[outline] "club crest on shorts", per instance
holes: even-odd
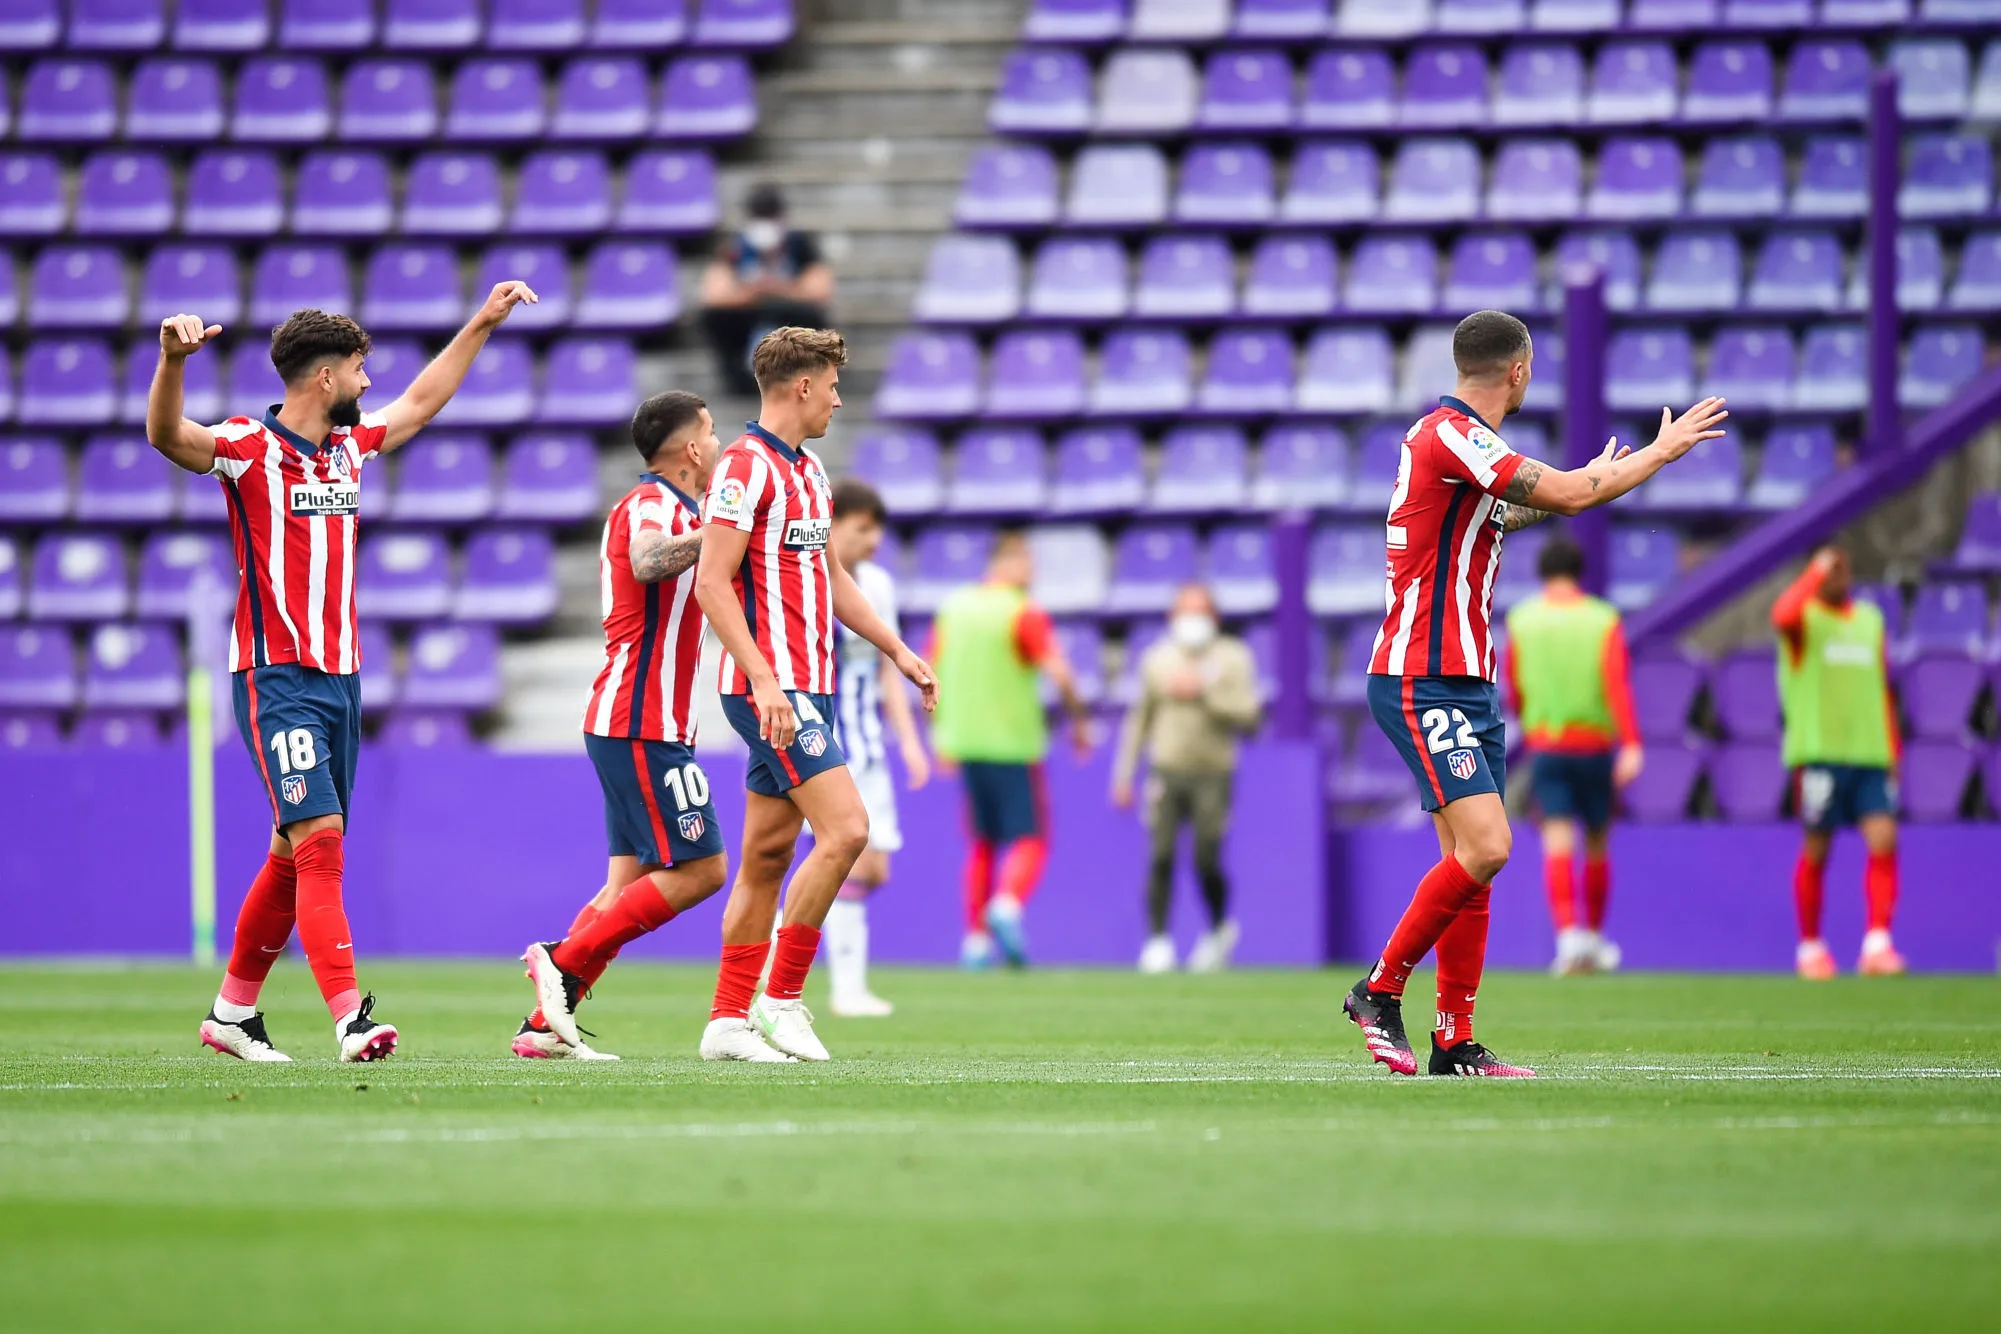
[[[1465,749],[1452,751],[1447,758],[1447,769],[1457,780],[1466,781],[1472,778],[1476,770],[1476,761],[1472,751]]]
[[[699,811],[689,811],[678,816],[678,828],[683,839],[691,843],[699,841],[705,831],[705,822],[703,814]]]
[[[284,777],[281,784],[281,795],[287,803],[296,805],[303,803],[307,795],[307,783],[305,777],[298,775]]]
[[[797,740],[799,746],[806,755],[817,758],[823,755],[828,747],[826,733],[821,728],[810,728],[799,733]]]

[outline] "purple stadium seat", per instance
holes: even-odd
[[[680,310],[675,253],[665,245],[634,242],[606,242],[594,248],[586,258],[583,294],[578,302],[575,323],[580,329],[645,331],[672,325]]]
[[[1583,196],[1583,164],[1576,144],[1570,140],[1513,140],[1501,146],[1496,158],[1486,202],[1487,216],[1497,220],[1541,221],[1570,218],[1581,211]]]
[[[1814,0],[1723,0],[1723,20],[1727,27],[1754,28],[1805,27],[1813,21]]]
[[[1942,304],[1944,297],[1945,256],[1938,229],[1921,225],[1900,228],[1897,237],[1896,301],[1900,309],[1911,311],[1931,310]],[[1847,285],[1847,304],[1850,309],[1866,309],[1868,303],[1866,264],[1859,264]]]
[[[1157,613],[1166,611],[1178,587],[1198,575],[1198,546],[1193,529],[1183,524],[1142,522],[1123,530],[1115,541],[1111,582],[1105,599],[1105,611],[1115,614]]]
[[[1153,225],[1165,219],[1168,205],[1167,164],[1160,150],[1151,145],[1094,145],[1079,152],[1073,164],[1065,220],[1072,225],[1113,227]]]
[[[1885,23],[1897,23],[1908,19],[1914,6],[1913,0],[1822,0],[1820,10],[1820,22],[1825,27],[1852,26],[1873,26]]]
[[[1328,509],[1346,506],[1350,497],[1350,448],[1346,435],[1334,425],[1281,425],[1271,428],[1260,441],[1258,471],[1251,485],[1249,505],[1262,509],[1305,507]]]
[[[1054,157],[1045,149],[1034,145],[1000,144],[980,147],[970,160],[954,209],[954,218],[961,226],[980,227],[1039,226],[1054,223],[1058,212],[1058,182]]]
[[[1464,44],[1413,47],[1406,58],[1398,123],[1413,128],[1457,128],[1486,122],[1488,71],[1485,57],[1478,47]]]
[[[988,418],[1042,420],[1071,416],[1082,410],[1085,402],[1085,362],[1083,344],[1076,333],[1065,330],[1020,329],[1003,332],[994,344],[989,382],[983,412]]]
[[[19,0],[0,15],[0,51],[11,53],[47,49],[56,45],[63,31],[62,14],[56,0]]]
[[[1406,341],[1394,402],[1399,411],[1420,414],[1435,406],[1441,385],[1452,382],[1457,376],[1451,349],[1453,328],[1449,325],[1416,328]],[[1396,452],[1394,447],[1386,454],[1372,449],[1374,431],[1364,438],[1364,468],[1366,476],[1372,462],[1379,460],[1386,463]],[[1400,441],[1404,423],[1384,423],[1385,427],[1391,427]],[[1385,481],[1385,495],[1391,482]]]
[[[1092,414],[1115,417],[1152,416],[1185,411],[1193,401],[1192,358],[1186,337],[1178,330],[1134,329],[1116,329],[1105,338],[1100,357],[1100,372],[1089,393],[1088,409]]]
[[[1432,26],[1440,32],[1459,33],[1497,34],[1517,30],[1527,22],[1527,0],[1437,0]]]
[[[1193,62],[1184,51],[1125,47],[1114,52],[1106,62],[1100,77],[1100,94],[1093,125],[1098,132],[1113,134],[1160,135],[1182,132],[1192,125],[1196,111],[1199,81]]]
[[[1796,366],[1795,350],[1790,330],[1783,325],[1731,326],[1719,330],[1713,338],[1709,363],[1701,393],[1720,396],[1747,409],[1781,410],[1791,405]],[[1718,504],[1735,502],[1734,487],[1730,498]]]
[[[1132,0],[1126,36],[1133,42],[1193,43],[1208,41],[1221,37],[1228,27],[1231,7],[1230,0]]]
[[[1308,341],[1297,386],[1295,406],[1299,411],[1348,414],[1390,411],[1394,392],[1394,354],[1388,335],[1381,327],[1341,325],[1319,328]]]
[[[1227,616],[1267,614],[1277,605],[1277,586],[1270,528],[1262,524],[1236,523],[1220,525],[1211,535],[1207,550],[1207,580],[1219,612]]]
[[[955,234],[939,238],[933,244],[922,283],[911,307],[914,317],[923,321],[991,324],[1011,319],[1022,310],[1020,255],[1011,241],[996,237]],[[1115,313],[1124,310],[1123,282],[1117,284]],[[1123,267],[1122,252],[1117,263]]]
[[[1093,45],[1109,41],[1125,33],[1127,0],[1034,0],[1024,20],[1022,35],[1028,41],[1067,45]]]
[[[1381,613],[1384,599],[1384,562],[1383,531],[1381,523],[1341,523],[1316,526],[1310,541],[1307,604],[1315,615],[1345,615],[1369,612]]]
[[[920,530],[911,553],[908,581],[899,589],[901,605],[921,614],[935,611],[946,595],[958,586],[982,580],[994,536],[992,528],[982,524],[944,523],[929,525]]]
[[[519,338],[502,336],[491,340],[475,360],[464,385],[438,416],[438,423],[457,426],[513,426],[529,420],[536,403],[534,360],[526,344]]]
[[[1331,0],[1238,0],[1231,28],[1232,35],[1240,39],[1291,40],[1318,37],[1328,30]]]
[[[1673,117],[1676,109],[1678,74],[1674,53],[1668,43],[1653,41],[1613,41],[1600,46],[1594,59],[1587,115],[1592,122],[1625,124],[1650,123]]]
[[[1742,495],[1743,457],[1736,436],[1727,435],[1721,439],[1700,442],[1671,469],[1656,477],[1639,493],[1638,504],[1648,508],[1690,510],[1729,510],[1739,503]],[[1719,341],[1740,334],[1759,332],[1731,329],[1719,335]],[[1787,345],[1775,337],[1771,343],[1783,347]],[[1783,328],[1773,334],[1784,335]]]
[[[185,143],[220,137],[225,121],[219,72],[213,61],[200,59],[154,58],[139,62],[130,81],[125,128],[126,136],[133,141]]]
[[[481,710],[498,705],[502,690],[498,634],[491,626],[476,624],[426,625],[411,636],[401,701],[404,707],[419,706]]]
[[[55,713],[47,710],[8,710],[0,714],[0,749],[21,752],[37,752],[62,749],[63,740]]]
[[[471,301],[481,303],[496,284],[511,280],[525,281],[537,292],[538,303],[517,306],[509,316],[508,327],[515,332],[532,332],[570,325],[574,304],[567,256],[560,246],[545,244],[500,244],[490,247],[482,256],[473,282]],[[667,319],[671,321],[675,307],[670,306]]]
[[[124,551],[115,536],[85,531],[60,531],[44,535],[36,544],[28,593],[27,613],[34,619],[71,621],[112,619],[123,616],[129,611],[130,591]]]
[[[0,532],[0,620],[9,620],[19,615],[25,600],[22,587],[22,573],[23,561],[19,543],[11,536]]]
[[[1353,38],[1401,38],[1415,35],[1426,30],[1431,20],[1431,0],[1340,0],[1333,31],[1341,36]]]
[[[1673,312],[1735,309],[1741,289],[1742,259],[1735,233],[1718,229],[1667,232],[1659,246],[1646,292],[1646,305],[1651,310]]]
[[[1233,425],[1213,426],[1178,426],[1168,431],[1161,443],[1159,463],[1148,506],[1155,513],[1195,514],[1236,511],[1247,503],[1248,449],[1242,431]]]
[[[222,51],[245,51],[258,49],[268,43],[272,32],[266,0],[179,0],[172,43],[181,50]]]
[[[598,487],[594,452],[587,436],[535,431],[513,437],[505,452],[495,518],[566,524],[596,516]]]
[[[71,736],[71,745],[78,750],[121,750],[156,746],[163,743],[158,716],[150,711],[122,709],[103,709],[85,713],[78,718]]]
[[[1963,570],[1984,572],[2001,572],[2001,492],[1990,491],[1973,496],[1969,502],[1965,522],[1953,562],[1956,567]]]
[[[794,34],[793,0],[700,0],[692,40],[697,46],[757,49],[782,46]]]
[[[1626,221],[1674,217],[1681,209],[1684,169],[1680,147],[1665,137],[1608,139],[1600,149],[1596,178],[1588,198],[1587,211],[1593,218]]]
[[[1343,301],[1349,311],[1372,314],[1421,314],[1430,312],[1436,304],[1436,250],[1428,236],[1366,236],[1357,246],[1348,264]]]
[[[431,709],[397,708],[387,715],[379,734],[379,744],[389,749],[452,750],[470,746],[474,739],[465,712],[457,709]],[[468,693],[448,683],[442,687],[452,694]]]
[[[1622,793],[1623,808],[1632,819],[1644,822],[1678,822],[1686,818],[1692,793],[1703,772],[1703,756],[1700,751],[1680,745],[1662,745],[1649,750],[1641,773]]]
[[[218,150],[199,153],[188,168],[182,229],[192,235],[259,237],[274,234],[283,223],[284,215],[280,173],[276,159],[268,153]],[[383,183],[385,207],[387,185],[385,172]]]
[[[723,139],[748,134],[756,125],[758,113],[753,80],[748,63],[739,55],[712,55],[671,60],[662,75],[654,133],[660,137],[684,139]]]
[[[1106,514],[1133,511],[1142,503],[1146,484],[1140,439],[1136,431],[1126,427],[1072,429],[1058,438],[1050,510],[1063,515]]]
[[[1510,46],[1504,55],[1493,103],[1492,120],[1499,125],[1571,124],[1582,119],[1584,107],[1585,73],[1582,57],[1574,46],[1560,43],[1536,43]]]
[[[1800,160],[1799,171],[1789,210],[1800,217],[1856,217],[1867,210],[1867,181],[1866,162],[1861,140],[1845,136],[1818,136],[1808,140]]]
[[[565,64],[557,87],[555,112],[550,124],[553,137],[561,139],[621,140],[643,137],[652,118],[646,69],[638,58],[578,58]]]
[[[855,441],[850,460],[850,472],[875,486],[893,518],[934,513],[942,507],[944,499],[943,467],[938,442],[932,433],[923,429],[874,426]]]
[[[10,255],[0,262],[0,326],[10,326],[19,320],[21,308],[20,296],[12,263]],[[11,405],[11,383],[8,384],[5,391]],[[11,414],[11,406],[7,411],[0,411],[0,419]]]
[[[1270,157],[1260,145],[1234,142],[1219,144],[1197,144],[1185,156],[1172,211],[1177,222],[1196,224],[1247,224],[1268,221],[1275,213],[1273,170]]]
[[[1985,590],[1977,583],[1945,581],[1928,583],[1919,588],[1899,645],[1899,656],[1908,660],[1931,655],[1953,655],[1985,660],[1989,652],[1989,621]]]
[[[1293,379],[1294,347],[1282,330],[1267,328],[1240,328],[1221,331],[1210,345],[1205,375],[1197,391],[1198,406],[1209,412],[1256,414],[1283,412],[1292,406],[1294,394]]]
[[[462,51],[479,45],[483,27],[480,0],[394,0],[386,8],[382,32],[383,45],[388,48],[424,51]]]
[[[602,427],[626,424],[637,402],[637,357],[631,341],[616,337],[575,337],[556,340],[550,347],[546,359],[543,389],[534,419],[540,423]]]
[[[623,231],[663,232],[676,234],[704,232],[714,227],[721,218],[714,160],[706,153],[695,149],[648,149],[629,158],[624,173],[624,191],[616,217],[616,228]]]
[[[1390,169],[1390,184],[1383,211],[1384,218],[1413,220],[1470,219],[1478,214],[1481,195],[1481,164],[1478,150],[1471,141],[1460,139],[1411,139],[1400,144]]]
[[[134,612],[139,617],[184,620],[191,611],[192,593],[198,579],[207,577],[224,607],[232,604],[238,573],[229,539],[218,532],[161,529],[148,533],[141,552]],[[196,478],[213,488],[214,482]]]
[[[654,52],[682,43],[688,35],[685,0],[599,0],[594,6],[587,45],[594,48]]]
[[[1833,431],[1825,425],[1778,425],[1767,435],[1758,473],[1747,494],[1747,503],[1762,509],[1788,509],[1802,502],[1835,469]]]
[[[91,635],[85,657],[82,703],[86,709],[168,709],[180,707],[184,698],[184,670],[178,637],[170,627],[156,623],[116,624],[100,625]]]
[[[308,153],[300,162],[296,176],[292,228],[301,235],[373,237],[390,231],[393,215],[388,164],[379,153],[329,151]],[[195,201],[190,193],[190,211]]]
[[[362,538],[355,584],[355,604],[360,616],[403,622],[441,616],[448,610],[451,598],[450,558],[442,536],[427,530],[399,530]]]
[[[1982,231],[1968,235],[1961,247],[1958,269],[1947,303],[1954,310],[1992,310],[2001,307],[2001,232]]]
[[[440,126],[430,65],[418,59],[367,59],[350,64],[343,79],[338,137],[347,142],[411,143],[431,138]]]
[[[399,521],[461,523],[485,518],[494,506],[492,446],[485,435],[448,431],[429,431],[400,453],[391,516]]]
[[[1849,324],[1817,325],[1809,329],[1801,347],[1800,374],[1794,389],[1793,405],[1800,410],[1849,411],[1860,409],[1866,401],[1865,335],[1860,326]]]
[[[1898,801],[1901,815],[1908,820],[1924,823],[1945,823],[1960,820],[1964,796],[1975,769],[1976,755],[1965,743],[1957,738],[1949,740],[1915,740],[1905,747],[1899,768]]]
[[[1970,734],[1975,704],[1986,684],[1986,665],[1966,656],[1933,654],[1912,661],[1898,675],[1898,693],[1911,734],[1916,737],[1960,740]]]
[[[315,308],[336,312],[353,311],[354,305],[345,257],[339,249],[329,246],[295,246],[279,245],[266,248],[257,259],[251,285],[250,319],[256,324],[273,328],[298,308]]]
[[[1971,115],[1977,119],[1990,120],[2001,111],[2001,42],[1989,41],[1984,49],[1972,91]]]
[[[1307,129],[1337,129],[1387,126],[1395,120],[1395,72],[1386,53],[1373,49],[1323,49],[1308,63],[1304,97],[1298,124]]]
[[[1106,238],[1076,239],[1057,237],[1044,242],[1035,253],[1025,307],[1030,316],[1063,319],[1107,319],[1124,315],[1129,307],[1127,254],[1117,240]],[[1011,252],[1013,243],[1001,239],[994,244]]]
[[[1561,308],[1564,275],[1585,268],[1595,269],[1603,275],[1605,296],[1609,308],[1622,311],[1637,308],[1640,299],[1641,257],[1632,233],[1624,229],[1583,229],[1566,232],[1559,238],[1554,251],[1554,280],[1545,299],[1552,308]],[[1537,381],[1547,374],[1547,370],[1538,370]]]
[[[1606,402],[1613,409],[1656,410],[1661,406],[1691,402],[1694,388],[1694,350],[1686,328],[1670,327],[1619,330],[1612,338],[1607,357]]]
[[[1694,121],[1761,121],[1771,114],[1773,102],[1773,69],[1770,50],[1762,41],[1707,41],[1697,47],[1690,63],[1681,112],[1683,119]]]
[[[1278,51],[1241,49],[1213,52],[1206,61],[1197,125],[1204,130],[1265,132],[1285,129],[1291,124],[1293,69],[1286,57]]]
[[[167,28],[164,0],[71,0],[69,25],[64,44],[71,50],[147,51],[160,46],[165,39]],[[25,13],[44,8],[38,4],[20,4],[15,7]],[[54,4],[47,4],[46,11],[53,15]]]
[[[956,443],[954,474],[947,488],[945,510],[959,515],[980,516],[1035,513],[1045,505],[1049,489],[1048,446],[1040,433],[1032,429],[981,427],[966,432]]]
[[[1043,524],[1029,529],[1028,540],[1036,572],[1029,594],[1047,610],[1058,615],[1096,613],[1105,607],[1110,561],[1104,537],[1093,524]]]
[[[56,160],[51,154],[37,152],[0,153],[0,237],[36,237],[53,236],[63,228],[67,210]]]
[[[122,261],[117,251],[107,246],[52,246],[41,251],[34,262],[29,288],[28,317],[35,326],[52,329],[90,329],[123,327],[130,313]]]
[[[98,60],[41,59],[31,64],[21,91],[16,133],[21,140],[101,143],[115,133],[118,118],[115,85],[109,64]]]
[[[1712,700],[1718,722],[1727,736],[1737,741],[1767,741],[1779,738],[1783,722],[1777,682],[1774,650],[1767,648],[1739,651],[1719,662],[1712,675]]]
[[[547,529],[538,526],[483,529],[472,534],[466,542],[461,576],[451,611],[455,619],[521,626],[539,624],[555,613],[559,598],[554,543]]]
[[[1898,108],[1901,115],[1908,118],[1963,119],[1969,111],[1971,98],[1971,66],[1966,45],[1957,38],[1903,39],[1890,44],[1888,65],[1899,78]]]
[[[1679,741],[1687,734],[1690,716],[1696,697],[1704,682],[1704,671],[1693,661],[1680,653],[1639,655],[1631,663],[1631,679],[1635,718],[1641,737],[1647,741]]]
[[[1611,540],[1608,562],[1608,594],[1611,601],[1623,611],[1630,611],[1646,605],[1677,579],[1680,550],[1679,538],[1667,529],[1629,526],[1616,529]]]
[[[34,436],[0,437],[0,523],[33,524],[62,519],[68,515],[70,507],[69,463],[61,442],[54,437]]]
[[[236,80],[230,136],[239,141],[300,143],[323,140],[333,127],[334,121],[324,67],[318,60],[264,57],[244,62]]]
[[[247,341],[237,345],[231,354],[222,395],[224,415],[259,415],[263,406],[281,402],[284,392],[284,386],[269,358],[267,346]],[[373,382],[370,393],[378,402],[388,401],[376,371],[383,350],[379,344],[366,363]]]
[[[365,715],[374,715],[394,704],[400,693],[400,680],[396,671],[395,646],[389,627],[381,622],[363,621],[358,624],[356,647],[360,663],[364,669],[361,673],[361,705]]]
[[[325,51],[353,51],[365,49],[374,43],[378,31],[374,5],[329,8],[321,0],[283,0],[279,21],[278,44],[287,49]]]
[[[75,706],[79,693],[74,647],[66,628],[27,626],[0,626],[0,705],[10,709],[65,709]]]
[[[75,339],[38,339],[31,343],[20,364],[20,387],[15,418],[23,425],[63,426],[89,425],[112,420],[116,413],[118,398],[111,351],[101,339],[83,338]]]
[[[980,400],[981,370],[979,350],[969,335],[953,332],[906,332],[894,340],[874,403],[878,416],[892,420],[948,419],[967,416],[975,410]]]
[[[582,0],[491,0],[485,45],[494,49],[546,52],[567,50],[582,44],[586,32],[585,5]]]
[[[1151,239],[1142,252],[1134,308],[1138,315],[1156,317],[1215,318],[1229,314],[1235,306],[1234,261],[1228,245],[1221,237],[1207,234],[1160,235]]]
[[[1977,325],[1932,325],[1918,329],[1908,343],[1898,385],[1898,401],[1907,407],[1928,408],[1943,404],[1982,371],[1985,356],[1981,334]]]
[[[1243,309],[1249,316],[1314,317],[1331,314],[1337,304],[1337,261],[1332,242],[1323,235],[1267,235],[1253,251],[1244,288]]]
[[[535,61],[517,58],[497,59],[470,59],[459,66],[452,80],[444,132],[446,139],[465,141],[508,141],[540,137],[546,122],[540,73]],[[643,107],[643,77],[635,67],[634,78],[640,82]]]
[[[159,235],[171,231],[174,217],[174,193],[165,160],[157,153],[108,151],[92,154],[85,162],[78,178],[74,228],[80,234],[123,236]]]
[[[502,218],[500,179],[495,161],[485,154],[433,152],[418,155],[409,169],[402,218],[402,231],[417,235],[471,236],[490,234],[500,229]]]
[[[448,246],[390,244],[380,247],[369,257],[364,278],[360,319],[369,329],[437,331],[455,329],[461,322],[465,304],[456,255]]]
[[[174,467],[139,435],[93,435],[86,443],[79,460],[75,516],[80,522],[121,523],[161,523],[171,516],[175,502]]]
[[[1993,192],[1991,149],[1986,137],[1953,133],[1908,135],[1905,174],[1898,195],[1898,211],[1905,218],[1945,217],[1986,212]]]
[[[1294,155],[1287,189],[1280,206],[1280,216],[1289,222],[1325,224],[1373,219],[1378,213],[1381,165],[1374,149],[1365,143],[1349,141],[1308,141],[1300,143]]]
[[[610,170],[603,154],[593,151],[554,150],[531,153],[522,163],[516,185],[516,201],[508,230],[528,235],[576,235],[600,233],[608,227],[612,217]]]
[[[1010,53],[1003,63],[999,85],[989,109],[988,120],[993,131],[1004,134],[1076,134],[1088,130],[1092,111],[1090,66],[1077,52],[1042,47],[1022,47]]]
[[[1711,139],[1704,149],[1690,206],[1697,216],[1747,218],[1776,216],[1783,207],[1786,183],[1786,160],[1776,140],[1763,134]]]
[[[1520,232],[1467,232],[1456,240],[1449,258],[1442,300],[1446,310],[1469,312],[1487,308],[1529,312],[1537,306],[1539,295],[1537,252],[1528,234]]]

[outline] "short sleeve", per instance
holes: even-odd
[[[645,532],[672,532],[672,516],[669,512],[669,503],[642,496],[636,497],[630,511],[629,526],[633,535]]]
[[[1016,618],[1014,635],[1017,652],[1022,662],[1029,665],[1039,665],[1049,657],[1055,646],[1053,621],[1045,610],[1029,602],[1023,605]]]
[[[1497,433],[1478,423],[1469,423],[1464,431],[1452,420],[1441,417],[1436,424],[1435,464],[1442,475],[1470,482],[1489,494],[1498,496],[1504,491],[1521,465],[1522,457],[1514,452]]]
[[[749,451],[741,449],[728,454],[712,480],[704,508],[704,521],[726,524],[747,532],[753,529],[770,480],[769,469]]]
[[[214,443],[214,454],[210,474],[218,477],[232,480],[241,476],[255,460],[264,453],[265,447],[260,426],[246,419],[234,418],[210,429]]]

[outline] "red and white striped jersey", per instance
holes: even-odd
[[[365,414],[356,428],[335,427],[324,444],[316,445],[279,424],[274,408],[258,420],[235,416],[213,428],[215,451],[212,472],[223,484],[241,582],[230,638],[231,671],[292,662],[332,674],[354,674],[362,664],[353,602],[361,465],[383,447],[387,429],[380,414]]]
[[[696,531],[701,525],[696,503],[659,475],[648,473],[607,515],[600,547],[600,586],[606,654],[587,708],[583,731],[596,736],[693,743],[695,738],[693,695],[700,655],[703,619],[694,591],[696,566],[665,580],[645,584],[634,577],[629,553],[634,534],[651,531],[677,536]]]
[[[750,534],[744,561],[732,581],[750,630],[783,689],[818,694],[835,693],[835,627],[827,546],[831,529],[831,486],[821,461],[807,448],[795,450],[754,422],[723,453],[709,487],[704,514],[706,522],[728,524]],[[748,694],[749,680],[729,655],[723,655],[720,688],[725,695]]]
[[[1369,670],[1373,675],[1497,677],[1490,620],[1491,596],[1500,559],[1506,504],[1499,498],[1523,460],[1463,401],[1449,396],[1411,428],[1404,439],[1388,516],[1386,616],[1375,642]]]

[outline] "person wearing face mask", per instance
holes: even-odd
[[[1239,739],[1256,730],[1262,718],[1252,657],[1242,640],[1219,631],[1213,599],[1205,586],[1190,583],[1178,590],[1165,638],[1146,652],[1139,670],[1140,694],[1124,720],[1115,763],[1112,798],[1121,808],[1132,805],[1136,772],[1143,751],[1148,763],[1144,814],[1151,842],[1147,898],[1149,933],[1138,964],[1146,974],[1173,971],[1178,961],[1168,922],[1176,846],[1183,824],[1193,825],[1195,867],[1210,926],[1188,957],[1191,971],[1215,972],[1227,967],[1240,932],[1229,914],[1229,887],[1221,862],[1221,846],[1230,813]]]
[[[755,397],[759,389],[750,368],[750,350],[767,331],[782,326],[826,329],[835,280],[814,234],[787,226],[785,199],[777,187],[765,183],[753,189],[746,203],[747,219],[741,229],[725,238],[705,272],[702,290],[702,324],[730,393],[746,397]]]

